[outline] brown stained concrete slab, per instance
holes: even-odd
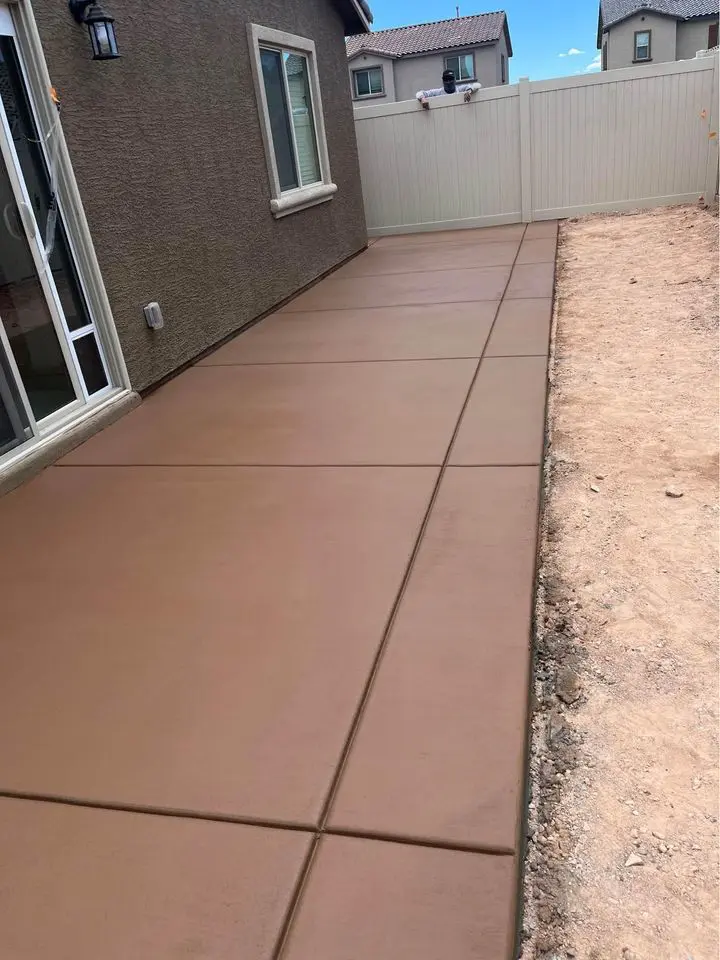
[[[178,960],[186,958],[269,960],[309,846],[310,834],[241,825],[75,807],[62,804],[0,799],[0,855],[3,872],[3,888],[0,900],[0,953],[5,960]]]
[[[498,301],[389,307],[275,314],[231,341],[202,361],[201,366],[265,363],[305,363],[360,361],[380,361],[477,357],[481,355],[499,305]]]
[[[528,241],[547,238],[556,239],[558,231],[558,220],[547,220],[545,221],[538,221],[527,224],[527,228],[525,233],[524,240]]]
[[[511,242],[417,245],[413,248],[383,248],[371,249],[357,256],[334,274],[336,278],[367,277],[398,273],[461,269],[473,269],[501,265],[512,265],[518,253],[519,243]]]
[[[502,303],[485,353],[486,357],[501,356],[548,356],[553,303],[551,298],[506,300]]]
[[[349,756],[329,820],[330,828],[518,853],[527,715],[531,613],[533,594],[540,467],[523,468],[450,468],[445,474],[377,678]]]
[[[356,838],[324,837],[321,842],[281,960],[428,960],[510,960],[513,941],[515,878],[515,859]]]
[[[316,823],[433,491],[437,469],[56,468],[0,500],[0,581],[3,585],[3,641],[0,647],[0,790],[281,822]]]
[[[517,264],[528,264],[546,262],[554,263],[556,254],[556,238],[554,236],[543,239],[526,239],[521,245],[517,259]]]
[[[380,238],[342,273],[328,278],[149,397],[130,414],[0,501],[2,616],[0,659],[0,790],[26,799],[0,800],[0,857],[8,879],[0,905],[1,960],[173,960],[182,956],[274,960],[513,960],[533,569],[556,223]]]
[[[463,359],[390,364],[357,363],[194,367],[160,389],[132,413],[64,458],[63,464],[255,465],[438,464],[442,463],[478,361]]]
[[[436,304],[469,301],[497,300],[502,298],[512,268],[508,266],[486,267],[475,270],[448,270],[391,274],[372,278],[360,277],[343,279],[332,276],[310,289],[282,308],[282,312],[291,312],[342,308],[375,307],[395,305],[432,303]]]
[[[518,298],[549,298],[553,297],[554,281],[554,272],[555,266],[554,262],[519,264],[515,266],[505,295],[506,300]]]
[[[541,463],[543,455],[545,411],[545,400],[547,388],[547,359],[543,357],[486,357],[483,361],[449,459],[452,465],[476,466],[481,465],[528,465]]]
[[[525,224],[511,224],[491,227],[459,230],[430,231],[384,236],[376,239],[376,245],[380,248],[390,248],[432,244],[450,243],[464,245],[475,243],[521,241],[525,232]],[[546,228],[546,224],[542,224],[542,228]]]

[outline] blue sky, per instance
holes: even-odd
[[[599,69],[596,45],[598,6],[597,0],[508,0],[498,3],[489,0],[487,5],[460,1],[460,16],[502,9],[507,13],[514,54],[510,62],[511,82],[523,75],[535,80],[584,72],[588,69]],[[449,18],[455,15],[456,0],[369,0],[375,18],[373,29],[380,29]]]

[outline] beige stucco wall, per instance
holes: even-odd
[[[634,57],[634,36],[636,31],[651,30],[651,58],[653,63],[672,61],[676,60],[676,21],[669,17],[648,13],[636,15],[610,28],[608,32],[607,49],[608,47],[607,65],[608,69],[632,66]]]
[[[373,104],[396,101],[394,73],[394,60],[371,54],[360,54],[348,63],[351,94],[357,105],[361,105],[366,101]],[[368,97],[355,98],[352,74],[356,70],[380,65],[383,69],[383,82],[385,94]]]
[[[442,53],[404,58],[395,61],[395,91],[397,100],[406,100],[413,99],[419,90],[435,88],[442,86],[442,77],[445,55],[456,53],[446,51]],[[465,48],[457,52],[474,54],[476,78],[484,88],[500,84],[500,63],[497,44],[488,44],[481,47]]]
[[[710,24],[718,22],[718,18],[704,18],[677,24],[677,60],[693,59],[698,51],[708,49],[709,30]]]

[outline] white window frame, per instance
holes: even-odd
[[[472,75],[467,78],[461,78],[456,73],[455,77],[456,83],[466,83],[475,81],[476,77],[476,67],[474,51],[466,51],[468,50],[446,55],[444,58],[444,70],[453,69],[448,67],[448,60],[458,60],[465,57],[470,57],[472,62]]]
[[[651,29],[644,29],[634,32],[634,52],[633,62],[637,63],[650,62],[652,59],[651,53],[652,33]],[[647,36],[647,44],[638,45],[638,38],[645,33]],[[639,49],[647,49],[647,56],[640,57],[638,54]]]
[[[352,71],[353,79],[353,98],[357,100],[362,100],[377,97],[385,96],[384,77],[384,73],[383,66],[379,64],[357,68]],[[357,76],[361,73],[369,73],[376,70],[380,71],[381,88],[379,92],[371,92],[367,94],[359,94],[357,84]],[[370,83],[368,78],[368,88],[370,88]]]
[[[337,189],[331,178],[322,104],[317,68],[315,45],[312,40],[255,24],[248,24],[248,35],[251,57],[251,62],[261,128],[268,169],[271,194],[270,208],[274,218],[280,218],[318,204],[331,200]],[[321,180],[311,185],[282,190],[280,186],[266,97],[260,55],[260,47],[266,47],[303,54],[306,58],[308,65],[310,91]],[[293,149],[296,150],[293,131]]]

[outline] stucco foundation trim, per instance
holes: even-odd
[[[0,497],[33,477],[94,435],[113,423],[140,403],[141,399],[138,393],[130,390],[124,390],[102,403],[84,412],[82,417],[74,421],[59,432],[47,437],[18,454],[18,456],[0,469]]]

